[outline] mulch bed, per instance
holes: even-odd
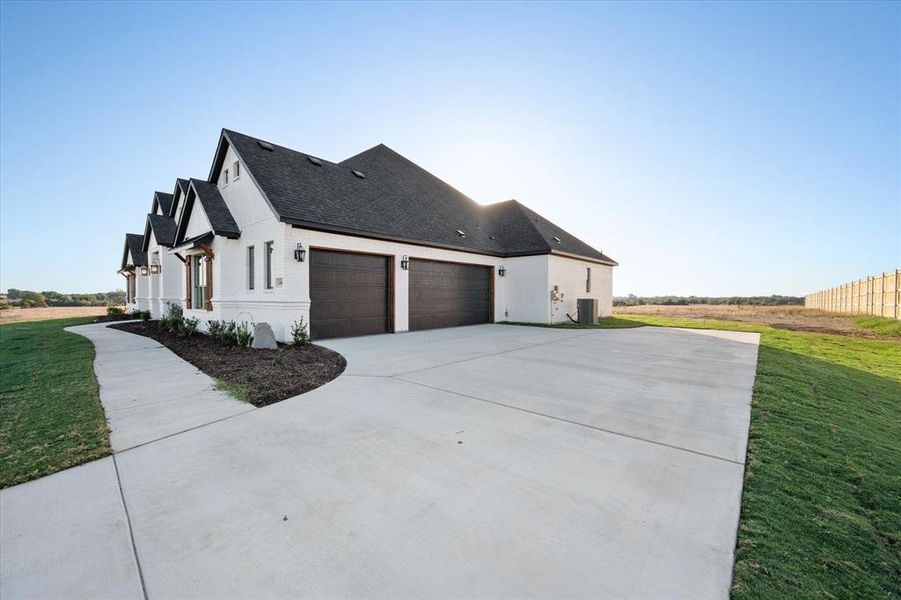
[[[245,348],[224,343],[199,333],[189,337],[182,337],[158,329],[156,321],[112,324],[111,328],[149,337],[158,341],[177,355],[195,366],[209,376],[239,389],[249,402],[259,407],[268,405],[315,389],[333,380],[345,370],[346,362],[343,356],[329,349],[315,345],[296,346],[280,344],[277,350],[268,350]]]

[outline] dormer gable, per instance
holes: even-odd
[[[165,216],[169,214],[173,199],[172,194],[157,191],[154,192],[151,209],[149,214],[161,215]]]
[[[191,179],[180,210],[175,237],[174,245],[179,246],[192,240],[212,234],[234,239],[240,237],[240,231],[217,187],[211,183],[196,179]]]

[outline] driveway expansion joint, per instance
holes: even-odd
[[[744,467],[746,463],[731,459],[675,445],[600,427],[520,407],[470,395],[418,382],[405,379],[399,376],[392,377],[399,381],[455,395],[469,399],[487,403],[537,416],[546,418],[594,430],[600,432],[672,449]]]
[[[130,515],[125,497],[118,465],[115,453],[112,456],[118,489],[125,515],[133,555],[144,600],[148,600],[148,598],[145,581],[141,564],[136,547],[135,537]]]
[[[129,451],[149,445],[193,431],[247,414],[258,410],[258,407],[252,407],[247,410],[233,414],[211,421],[204,423],[175,432],[157,438],[133,445],[123,449],[114,451],[114,455],[122,454]]]
[[[418,373],[440,368],[478,360],[485,358],[489,358],[530,349],[536,347],[550,345],[569,340],[590,335],[593,331],[586,333],[572,335],[545,342],[541,342],[501,351],[452,361],[445,363],[390,375],[385,377],[396,377]]]

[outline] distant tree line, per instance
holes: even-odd
[[[631,294],[624,297],[614,297],[613,306],[665,305],[695,305],[699,304],[720,305],[758,305],[767,306],[804,305],[804,297],[779,295],[763,296],[751,296],[745,297],[741,296],[719,297],[687,296],[676,296],[672,295],[644,297]]]
[[[120,305],[125,303],[125,291],[117,291],[80,294],[66,294],[54,291],[46,291],[38,292],[9,288],[7,292],[6,302],[0,302],[4,306],[19,306],[23,308],[42,307],[64,307]]]

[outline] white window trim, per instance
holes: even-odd
[[[233,165],[233,181],[237,181],[241,177],[241,173],[242,169],[241,170],[240,162],[236,160]]]

